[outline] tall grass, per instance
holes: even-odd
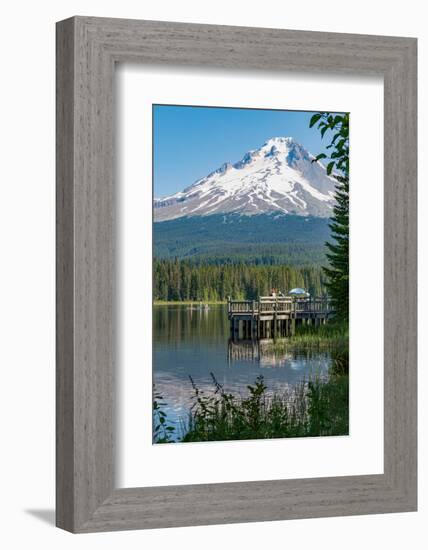
[[[302,382],[282,394],[269,394],[262,375],[258,377],[253,385],[247,386],[248,394],[244,397],[236,396],[225,391],[212,374],[214,389],[213,393],[205,395],[193,384],[194,404],[190,412],[187,431],[182,438],[183,442],[200,441],[216,441],[334,435],[344,435],[348,433],[348,376],[333,376],[327,381],[317,377],[311,380]]]
[[[295,335],[279,339],[265,344],[274,354],[282,354],[295,351],[313,354],[323,350],[336,355],[341,354],[348,362],[349,334],[348,325],[343,323],[328,323],[319,327],[309,326],[297,326]]]
[[[191,380],[193,391],[193,404],[189,412],[187,422],[182,425],[179,440],[186,442],[219,441],[295,437],[305,437],[347,435],[349,429],[348,406],[348,376],[344,374],[332,374],[329,379],[314,378],[300,383],[280,394],[272,394],[268,392],[262,376],[258,376],[253,384],[247,386],[247,396],[241,397],[225,391],[212,374],[213,388],[211,392],[204,392]],[[160,440],[154,442],[172,442],[171,433],[165,439],[160,428]]]
[[[169,423],[166,411],[165,413],[166,402],[164,402],[163,397],[153,384],[153,394],[152,415],[153,443],[169,443],[174,441],[176,427]]]
[[[282,339],[277,340],[270,345],[279,351],[294,349],[303,349],[310,348],[315,350],[319,349],[344,348],[348,348],[349,338],[349,331],[347,323],[335,323],[331,322],[320,326],[305,325],[297,326],[295,335]]]

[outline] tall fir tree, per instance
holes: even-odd
[[[335,194],[336,204],[333,210],[330,226],[333,242],[327,242],[326,246],[328,251],[326,255],[330,265],[322,268],[327,277],[326,286],[335,305],[338,320],[348,321],[349,315],[349,113],[337,114],[326,112],[321,112],[313,115],[310,122],[310,128],[317,124],[322,137],[327,133],[332,136],[331,143],[326,147],[332,151],[329,155],[322,153],[315,158],[313,162],[323,159],[328,159],[327,173],[333,175],[337,181]]]

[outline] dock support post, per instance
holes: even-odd
[[[277,296],[275,299],[273,317],[273,337],[274,341],[276,339],[277,327]]]
[[[256,312],[256,303],[254,299],[252,302],[252,310],[251,329],[251,339],[253,340],[257,339],[257,331]]]

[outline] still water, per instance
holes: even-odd
[[[193,309],[183,305],[154,306],[154,383],[168,405],[164,408],[170,421],[179,424],[180,418],[186,420],[188,410],[192,403],[192,388],[189,375],[198,387],[205,391],[210,391],[213,387],[211,372],[226,391],[246,396],[248,384],[253,384],[257,376],[262,374],[269,392],[281,393],[291,386],[312,375],[326,375],[331,363],[331,356],[325,352],[316,354],[302,353],[274,354],[261,344],[253,346],[249,343],[229,343],[229,324],[226,305],[211,306],[208,310]]]

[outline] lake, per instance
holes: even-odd
[[[253,384],[258,375],[262,374],[269,392],[281,393],[310,375],[326,375],[331,364],[331,355],[327,352],[313,354],[300,352],[276,354],[263,343],[253,345],[248,342],[233,343],[229,341],[229,324],[226,305],[213,305],[207,310],[192,309],[184,305],[160,305],[154,307],[153,321],[154,359],[153,373],[155,386],[167,404],[165,408],[169,421],[179,424],[181,418],[186,420],[188,410],[192,403],[192,387],[189,376],[191,376],[198,388],[209,392],[213,387],[211,372],[224,389],[235,394],[247,395],[247,384]]]

